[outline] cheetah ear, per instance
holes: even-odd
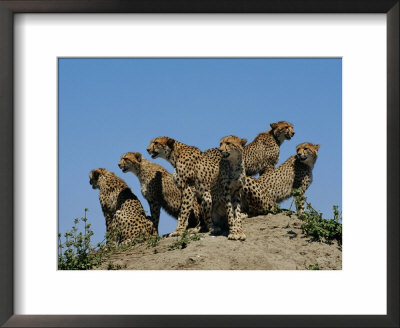
[[[241,142],[242,146],[245,146],[246,142],[247,144],[248,139],[244,138],[240,140],[242,141]]]
[[[92,179],[93,179],[97,180],[100,174],[101,173],[97,170],[93,170],[91,173]]]
[[[135,156],[138,162],[141,162],[142,158],[142,155],[140,153],[136,153]]]
[[[270,127],[273,129],[274,129],[279,125],[276,123],[270,123]]]
[[[320,148],[320,144],[316,144],[318,145],[315,145],[317,150]]]
[[[173,139],[169,138],[167,141],[167,144],[172,150],[175,142],[175,140]]]

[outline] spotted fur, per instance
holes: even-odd
[[[284,121],[275,122],[270,124],[271,129],[265,132],[258,134],[256,138],[244,148],[244,157],[246,173],[249,177],[257,174],[263,174],[266,170],[274,168],[279,161],[280,147],[285,140],[290,140],[295,134],[292,123]]]
[[[156,235],[157,231],[152,220],[146,218],[144,210],[140,202],[123,180],[111,172],[103,168],[91,170],[89,176],[92,189],[100,189],[99,198],[102,210],[105,217],[107,231],[110,237],[108,241],[116,242],[117,244],[131,242],[137,237],[141,235]]]
[[[159,225],[160,213],[160,209],[162,208],[170,215],[175,218],[178,218],[181,201],[181,191],[174,182],[173,175],[160,165],[146,160],[139,152],[129,152],[122,155],[118,165],[123,172],[132,172],[137,176],[140,182],[142,195],[148,201],[152,217],[156,227]],[[199,223],[200,207],[196,199],[195,201],[194,199],[193,210],[189,217],[189,227],[197,227]]]
[[[201,226],[206,230],[211,229],[211,207],[212,203],[211,190],[211,186],[217,177],[219,167],[219,163],[209,157],[204,155],[197,147],[187,145],[168,137],[159,137],[152,140],[147,150],[150,155],[154,158],[160,157],[166,159],[174,168],[174,181],[181,190],[182,194],[181,207],[178,219],[178,223],[176,231],[170,235],[178,235],[183,233],[187,226],[189,215],[192,209],[195,198],[198,198],[201,202],[200,206],[201,210]]]
[[[302,188],[304,194],[312,182],[312,171],[318,156],[318,150],[321,145],[315,145],[309,142],[300,144],[296,148],[296,155],[292,156],[277,168],[272,170],[267,171],[257,179],[251,177],[247,177],[243,190],[243,194],[244,206],[249,215],[256,215],[265,213],[266,210],[270,210],[273,206],[291,197],[293,189]],[[297,209],[300,214],[304,211],[304,197],[300,203],[300,207]]]
[[[212,211],[213,223],[216,225],[225,226],[226,219],[229,232],[228,239],[235,240],[245,240],[246,238],[242,228],[242,220],[245,215],[241,212],[241,197],[243,185],[246,178],[243,157],[243,147],[246,143],[248,139],[241,139],[235,136],[229,136],[221,139],[219,151],[221,155],[219,166],[218,178],[211,188],[212,200]]]

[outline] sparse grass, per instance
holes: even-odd
[[[134,240],[132,244],[134,245],[136,244],[140,244],[144,243],[144,241],[148,238],[145,233],[141,232]]]
[[[291,218],[292,215],[296,213],[294,212],[290,209],[289,210],[285,210],[284,213],[284,214],[290,218]]]
[[[321,270],[318,263],[311,265],[308,266],[308,270]]]
[[[147,241],[147,246],[148,248],[153,247],[154,247],[158,246],[159,242],[161,239],[161,237],[157,235],[155,236],[150,236]]]
[[[126,269],[127,267],[127,265],[122,266],[119,264],[115,264],[111,261],[108,262],[107,270],[117,270]]]
[[[190,240],[195,241],[199,241],[201,238],[201,236],[197,234],[193,234],[189,236]]]
[[[189,241],[187,237],[187,231],[184,231],[183,233],[178,240],[174,242],[168,246],[168,250],[181,249],[182,249],[186,248]]]
[[[282,209],[279,204],[275,204],[274,206],[269,212],[273,214],[277,214],[282,212]]]
[[[285,209],[281,208],[279,204],[274,204],[274,206],[270,209],[265,209],[265,214],[277,214],[282,213],[287,216],[291,217],[291,215],[295,213],[291,209],[293,202],[292,203],[289,209]]]
[[[192,241],[197,241],[201,239],[201,237],[197,234],[195,234],[189,235],[188,231],[184,231],[183,233],[178,240],[168,246],[168,250],[181,249],[182,249],[186,248],[188,244]]]

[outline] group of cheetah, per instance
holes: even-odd
[[[129,152],[122,155],[118,165],[122,172],[133,172],[140,181],[142,194],[149,204],[151,216],[146,215],[141,203],[124,181],[113,173],[103,168],[90,171],[90,183],[94,189],[100,189],[99,199],[106,222],[107,231],[118,244],[131,241],[141,234],[157,235],[161,208],[178,220],[176,231],[169,235],[180,235],[187,229],[204,232],[209,231],[215,234],[228,234],[228,240],[246,240],[241,221],[246,217],[264,214],[277,204],[290,197],[294,188],[301,188],[305,192],[312,182],[312,170],[317,158],[320,145],[307,142],[297,145],[296,153],[279,166],[275,167],[279,159],[280,147],[285,140],[290,140],[295,134],[292,123],[284,121],[270,124],[270,130],[258,134],[252,142],[246,145],[247,140],[232,135],[220,139],[220,147],[202,151],[196,147],[187,145],[168,137],[158,137],[150,141],[147,151],[153,159],[160,157],[169,162],[174,167],[174,174],[170,173],[160,165],[147,160],[139,153]],[[300,204],[299,211],[304,210],[304,204]],[[259,174],[258,178],[252,177]]]

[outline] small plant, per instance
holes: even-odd
[[[201,236],[197,234],[193,234],[189,236],[190,240],[195,241],[199,241],[201,238]]]
[[[62,236],[60,232],[58,235],[59,242],[58,246],[59,250],[58,257],[58,270],[86,270],[98,265],[101,263],[105,245],[102,243],[98,243],[96,247],[91,246],[91,237],[93,236],[93,232],[91,229],[91,224],[87,223],[87,215],[88,209],[85,208],[84,213],[84,217],[80,218],[81,219],[75,218],[72,230],[66,231],[64,235],[65,241],[63,244],[62,240]],[[79,222],[83,223],[83,231],[79,231]]]
[[[182,249],[186,248],[189,242],[188,237],[187,239],[188,232],[185,230],[178,240],[168,246],[168,250],[181,249]]]
[[[108,263],[107,270],[121,270],[123,268],[120,264],[115,264],[111,262],[113,261],[109,261]],[[126,268],[126,264],[124,267],[125,268]]]
[[[197,234],[192,234],[190,235],[187,230],[185,230],[178,240],[168,246],[168,250],[181,249],[182,249],[186,248],[188,244],[192,241],[197,241],[201,239],[201,236]]]
[[[295,214],[295,212],[293,212],[290,208],[287,210],[282,210],[282,213],[290,218],[291,218],[293,214]]]
[[[161,237],[157,235],[155,236],[150,236],[147,241],[147,246],[148,248],[153,247],[154,247],[158,246],[159,242],[161,239]]]
[[[333,207],[333,212],[334,216],[333,220],[339,223],[341,220],[342,222],[342,216],[340,211],[339,210],[339,206],[335,205]]]
[[[282,212],[283,211],[279,204],[274,204],[273,208],[269,211],[273,214],[277,214]]]
[[[311,265],[308,266],[308,270],[321,270],[318,263]]]
[[[133,244],[134,245],[143,243],[146,239],[147,237],[145,233],[141,232],[140,232],[138,236],[134,239]]]
[[[130,241],[126,241],[121,243],[111,251],[115,252],[121,252],[126,250],[130,248],[135,244]]]

